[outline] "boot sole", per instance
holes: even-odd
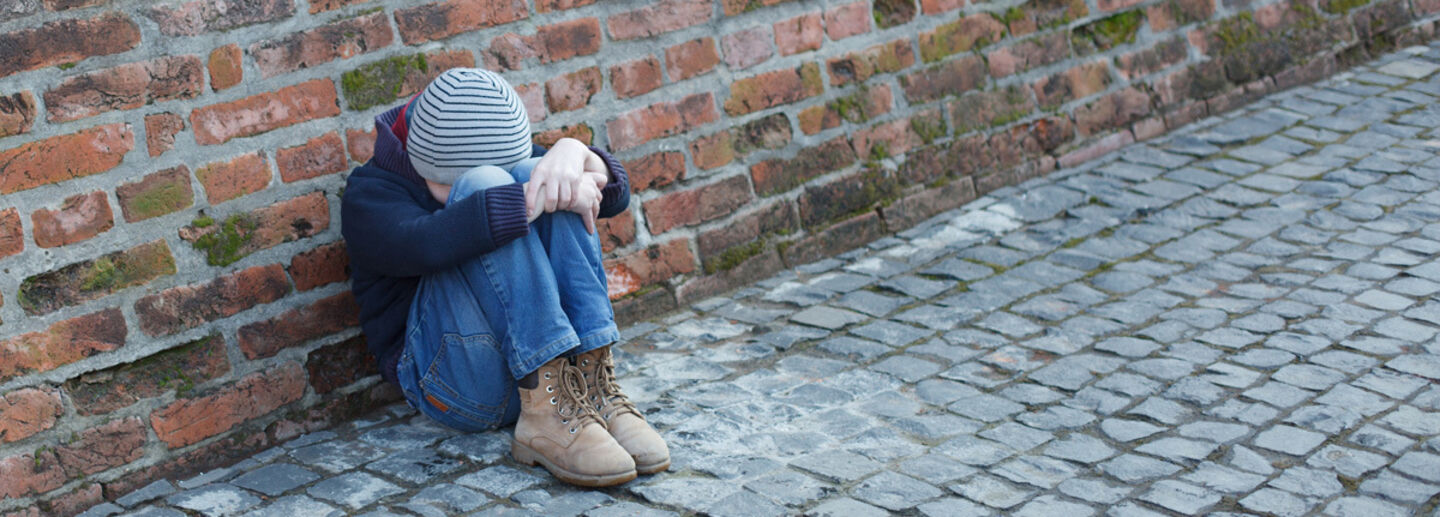
[[[662,461],[649,465],[637,465],[636,471],[640,474],[648,475],[661,472],[667,470],[670,465],[670,459],[668,457]]]
[[[589,487],[606,487],[618,485],[631,481],[637,477],[637,471],[633,470],[617,474],[603,475],[588,475],[571,472],[555,465],[542,455],[525,445],[517,441],[512,441],[512,455],[516,461],[529,466],[540,465],[547,469],[552,475],[561,480],[574,485]]]

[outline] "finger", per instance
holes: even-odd
[[[573,198],[573,193],[570,183],[562,181],[558,186],[558,195],[557,206],[561,209],[567,209],[572,206]]]
[[[585,210],[582,216],[587,233],[592,234],[596,234],[596,225],[594,212],[590,210]]]
[[[546,212],[553,212],[557,210],[558,200],[558,191],[559,187],[558,182],[552,180],[544,186],[545,194],[545,208]]]

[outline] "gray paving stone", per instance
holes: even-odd
[[[208,516],[217,516],[237,514],[262,502],[259,498],[243,490],[228,484],[210,484],[202,487],[191,489],[171,495],[164,499],[167,504]]]
[[[1298,495],[1315,498],[1327,498],[1340,492],[1344,489],[1335,474],[1331,472],[1300,467],[1288,468],[1277,478],[1271,480],[1268,484],[1273,487]]]
[[[293,517],[300,516],[337,517],[344,514],[339,510],[331,506],[303,495],[292,495],[276,499],[269,504],[243,514],[242,517]]]
[[[861,500],[892,511],[898,511],[910,508],[926,500],[936,498],[943,494],[942,490],[910,477],[886,471],[869,478],[850,490],[851,494]]]
[[[1133,454],[1125,454],[1098,465],[1100,469],[1107,474],[1123,482],[1132,483],[1168,476],[1181,470],[1181,467],[1167,462]]]
[[[262,467],[233,479],[231,483],[240,487],[252,490],[273,497],[277,496],[298,487],[319,479],[319,475],[311,471],[292,464],[279,463]]]
[[[1263,488],[1238,501],[1241,506],[1252,511],[1263,512],[1283,517],[1297,517],[1308,512],[1312,505],[1300,497],[1278,490],[1270,488]]]
[[[115,502],[127,508],[159,498],[173,494],[177,491],[174,486],[169,480],[161,479],[150,483],[139,489],[120,497],[116,498]]]
[[[810,517],[882,517],[889,515],[885,510],[848,498],[842,498],[827,501],[815,507],[804,515]]]
[[[846,483],[861,479],[882,468],[882,465],[857,454],[843,451],[833,450],[809,455],[789,462],[793,466],[834,481]]]
[[[979,517],[993,515],[989,509],[963,499],[949,497],[916,506],[921,514],[930,517]]]
[[[993,508],[1002,509],[1010,509],[1029,499],[1037,490],[1015,485],[988,475],[977,475],[963,482],[947,487],[952,491],[969,499]]]
[[[1211,462],[1204,462],[1192,471],[1182,476],[1183,479],[1197,485],[1206,487],[1219,492],[1235,494],[1248,492],[1265,481],[1265,477],[1231,468]]]
[[[1208,507],[1220,502],[1221,498],[1219,494],[1205,488],[1174,480],[1163,480],[1154,484],[1148,492],[1142,494],[1139,498],[1179,513],[1193,515]]]
[[[1258,447],[1296,456],[1303,456],[1325,441],[1325,435],[1286,425],[1277,425],[1259,433],[1252,443]]]
[[[637,486],[631,486],[628,490],[642,497],[649,502],[677,507],[693,512],[707,511],[715,504],[740,491],[739,487],[723,481],[699,478],[662,477]],[[725,506],[724,511],[731,511],[731,507]]]

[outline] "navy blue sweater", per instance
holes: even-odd
[[[528,233],[523,187],[517,183],[488,189],[446,206],[436,201],[410,163],[402,142],[392,129],[401,113],[401,106],[376,116],[376,140],[373,159],[350,174],[341,202],[341,229],[350,259],[352,290],[360,308],[359,320],[369,349],[379,361],[382,377],[394,383],[396,363],[401,352],[409,309],[422,275],[450,268],[496,249]],[[609,218],[627,209],[629,198],[628,178],[622,166],[607,153],[591,147],[608,165],[611,180],[602,191],[603,199],[599,217]],[[533,156],[542,156],[546,149],[535,145]]]

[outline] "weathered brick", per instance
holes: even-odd
[[[688,239],[675,239],[634,252],[624,256],[605,261],[604,268],[606,272],[609,297],[613,300],[639,291],[644,287],[662,282],[681,274],[690,273],[695,270],[694,257],[688,245]]]
[[[243,155],[224,161],[210,163],[196,170],[195,175],[204,188],[208,202],[213,205],[262,190],[270,184],[271,176],[268,160],[259,151]]]
[[[157,240],[120,251],[110,253],[94,259],[74,263],[51,271],[26,278],[20,285],[20,303],[28,315],[48,314],[62,308],[97,299],[126,288],[147,283],[158,277],[175,273],[175,263],[168,246],[164,240]]]
[[[1210,0],[1179,0],[1172,2],[1164,2],[1148,7],[1146,12],[1151,31],[1157,33],[1170,30],[1177,27],[1209,19],[1215,13],[1215,3]]]
[[[1109,66],[1103,61],[1097,61],[1076,66],[1070,69],[1036,81],[1033,86],[1038,101],[1042,108],[1051,108],[1070,101],[1086,97],[1104,90],[1110,83]]]
[[[180,238],[190,242],[196,249],[204,250],[209,264],[219,266],[227,265],[258,251],[323,232],[330,224],[329,204],[323,192],[319,191],[271,204],[251,211],[231,215],[223,221],[200,219],[188,226],[180,229]]]
[[[976,198],[976,193],[970,177],[963,177],[937,187],[930,188],[900,198],[879,209],[888,230],[893,233],[907,229],[927,220],[936,215],[962,206]]]
[[[704,169],[712,169],[729,163],[735,158],[730,134],[727,130],[714,134],[701,137],[691,142],[690,146],[691,156],[697,168]]]
[[[999,78],[1058,62],[1070,57],[1069,36],[1064,32],[1053,32],[1034,37],[1007,47],[995,49],[986,55],[990,73],[994,77]]]
[[[311,0],[309,10],[310,14],[316,14],[322,12],[329,11],[356,4],[363,3],[367,0]]]
[[[225,432],[242,423],[264,415],[286,404],[299,400],[305,391],[304,370],[297,362],[287,362],[266,370],[248,375],[231,385],[223,387],[205,396],[181,399],[151,413],[150,422],[158,438],[173,448],[183,447]]]
[[[188,395],[194,386],[219,377],[230,371],[224,338],[217,333],[155,354],[103,370],[87,373],[65,382],[64,389],[80,415],[100,415],[127,407],[139,401],[160,396],[173,390],[180,396]]]
[[[249,46],[249,52],[254,58],[263,78],[268,78],[301,69],[309,68],[338,59],[347,58],[386,47],[394,41],[386,14],[382,11],[354,18],[350,18],[279,38],[261,41]]]
[[[405,44],[414,45],[433,40],[437,40],[487,27],[508,23],[528,17],[528,10],[522,0],[450,0],[394,11],[395,22]]]
[[[1150,99],[1148,95],[1132,87],[1104,96],[1085,106],[1076,109],[1074,113],[1075,122],[1080,135],[1086,137],[1112,129],[1122,127],[1150,113]]]
[[[1071,167],[1115,151],[1135,141],[1133,135],[1128,131],[1120,131],[1106,136],[1066,153],[1059,158],[1058,163],[1061,167]]]
[[[168,460],[145,467],[138,467],[103,484],[105,496],[112,500],[122,497],[161,479],[186,479],[211,470],[231,466],[275,444],[264,432],[245,429],[184,452],[168,455]]]
[[[131,223],[171,213],[193,205],[193,194],[189,179],[189,169],[183,165],[159,171],[145,176],[139,181],[120,185],[115,191],[124,219]]]
[[[440,51],[427,54],[397,55],[356,67],[342,75],[341,85],[349,110],[363,110],[378,105],[387,105],[399,99],[407,99],[424,88],[436,77],[445,71],[457,67],[474,67],[474,56],[468,50]]]
[[[814,12],[795,17],[773,24],[775,45],[781,55],[790,55],[813,50],[818,50],[823,43],[824,35],[821,12]]]
[[[28,132],[31,128],[36,117],[36,104],[33,96],[29,90],[9,95],[0,95],[0,137],[11,136]]]
[[[807,228],[814,228],[830,221],[848,216],[862,210],[867,210],[879,202],[896,195],[900,184],[893,178],[886,178],[883,169],[868,169],[819,185],[807,184],[798,199],[798,205],[801,221]]]
[[[728,260],[720,260],[706,265],[706,276],[688,278],[676,288],[676,298],[685,305],[691,305],[753,283],[754,278],[768,278],[785,269],[785,264],[776,248],[763,241],[756,241],[752,246],[736,249]]]
[[[25,248],[21,219],[16,208],[0,209],[0,258],[20,253]],[[680,163],[683,170],[683,158]]]
[[[134,136],[129,124],[117,123],[90,128],[70,134],[51,137],[43,140],[30,142],[6,151],[0,151],[0,194],[8,194],[45,185],[105,172],[120,164],[124,156],[134,146]]]
[[[46,512],[50,515],[79,515],[91,508],[104,502],[102,485],[98,483],[90,483],[40,502],[41,510]]]
[[[56,448],[55,454],[65,472],[72,477],[93,474],[138,460],[144,455],[144,446],[147,439],[145,423],[138,417],[130,417],[107,422],[84,430],[72,435],[74,439]]]
[[[987,13],[975,13],[948,24],[942,25],[931,31],[920,33],[919,38],[921,59],[926,62],[934,62],[955,54],[965,52],[973,48],[982,47],[1000,40],[1005,32],[1005,26]]]
[[[703,169],[712,169],[726,164],[738,156],[744,156],[757,149],[779,149],[788,144],[791,139],[791,133],[789,120],[784,113],[776,113],[747,123],[739,127],[699,138],[692,142],[690,146],[692,159],[697,167]]]
[[[610,67],[611,84],[617,98],[627,98],[643,94],[654,90],[660,86],[662,82],[659,60],[652,56],[647,56],[643,58],[624,62]]]
[[[775,52],[770,42],[770,33],[764,25],[728,34],[722,38],[721,45],[726,63],[732,70],[738,70],[750,67],[769,59]]]
[[[607,27],[613,40],[625,40],[650,37],[706,22],[711,19],[713,12],[712,2],[708,0],[661,0],[648,6],[610,16],[607,20]]]
[[[367,348],[365,338],[361,335],[340,342],[315,349],[307,355],[306,368],[310,384],[317,394],[325,394],[353,383],[365,377],[378,374],[379,370],[373,355]]]
[[[685,164],[683,155],[678,152],[659,152],[636,159],[624,162],[625,168],[629,176],[632,190],[637,193],[648,189],[659,188],[684,178],[685,172]]]
[[[672,81],[678,81],[697,76],[712,71],[719,62],[719,56],[717,52],[714,39],[710,37],[705,37],[669,47],[666,51],[666,67]]]
[[[719,262],[729,262],[728,258],[742,255],[751,250],[744,249],[747,245],[759,253],[761,246],[751,244],[767,235],[792,232],[800,228],[790,200],[779,200],[737,217],[726,224],[698,235],[696,239],[697,248],[708,272],[713,272],[721,269]]]
[[[146,137],[147,151],[151,157],[156,157],[174,148],[176,135],[186,127],[185,121],[181,116],[171,113],[157,113],[145,116],[144,121],[146,129]]]
[[[237,332],[239,348],[247,358],[252,360],[273,356],[285,348],[302,345],[311,340],[329,335],[357,325],[359,309],[351,292],[347,289],[339,294],[319,300],[310,305],[289,310],[273,318],[244,325]]]
[[[1362,41],[1373,41],[1383,34],[1404,26],[1413,19],[1408,2],[1397,0],[1380,0],[1356,9],[1352,15],[1353,24],[1356,36]]]
[[[625,211],[610,218],[597,220],[597,230],[602,247],[602,252],[607,253],[630,244],[635,240],[636,225],[634,217],[630,211]]]
[[[996,125],[1002,125],[1022,118],[1035,111],[1037,107],[1030,90],[1018,85],[1012,85],[1002,89],[968,94],[949,102],[948,105],[956,132],[961,133],[987,128]]]
[[[737,116],[800,100],[818,95],[823,92],[824,87],[821,81],[818,65],[814,63],[809,63],[793,69],[781,69],[734,81],[730,85],[730,97],[726,101],[724,107],[727,114]]]
[[[545,13],[554,11],[571,9],[592,4],[597,0],[535,0],[535,8],[538,13]]]
[[[827,34],[831,40],[838,40],[869,32],[872,15],[867,1],[859,1],[827,9],[824,14],[825,28]]]
[[[964,0],[920,0],[922,12],[925,14],[937,14],[952,10],[958,9],[964,5]]]
[[[238,45],[233,43],[215,49],[209,54],[207,66],[209,73],[212,90],[217,92],[239,84],[243,80],[242,51]]]
[[[283,148],[276,151],[276,164],[283,181],[287,183],[318,177],[343,171],[347,169],[346,151],[338,131],[332,132],[313,138],[298,146]],[[265,179],[268,181],[268,170]]]
[[[601,40],[601,32],[598,18],[589,17],[547,25],[538,28],[536,36],[540,44],[539,58],[542,63],[549,63],[586,55],[592,55],[598,53]]]
[[[721,5],[726,16],[733,16],[758,9],[762,7],[767,7],[796,0],[721,0]]]
[[[1114,11],[1137,5],[1145,0],[1097,0],[1097,6],[1100,11]]]
[[[135,303],[140,329],[150,336],[168,335],[212,321],[231,316],[254,306],[275,301],[289,293],[290,289],[283,267],[278,263],[246,269],[202,283],[175,287],[142,298]]]
[[[753,199],[747,178],[743,176],[733,176],[718,182],[675,192],[644,202],[643,206],[648,227],[652,235],[658,235],[677,227],[686,226],[717,219],[729,214]]]
[[[52,450],[47,449],[38,449],[33,453],[26,453],[0,458],[0,498],[18,498],[48,492],[62,486],[67,479]],[[34,514],[38,517],[38,508]]]
[[[611,146],[617,151],[632,148],[654,139],[687,131],[704,124],[715,121],[718,117],[714,104],[713,94],[708,92],[688,96],[676,101],[657,103],[630,111],[608,122],[607,132]]]
[[[869,211],[836,224],[822,231],[816,232],[795,242],[784,250],[782,255],[786,263],[794,265],[809,263],[856,248],[887,235],[883,222],[876,211]]]
[[[126,328],[124,318],[119,309],[112,308],[55,323],[46,330],[24,334],[0,341],[0,380],[7,380],[27,373],[48,371],[85,358],[97,353],[115,350],[125,344]]]
[[[370,129],[347,129],[345,137],[346,139],[346,145],[351,160],[361,163],[367,163],[373,155],[374,144],[376,137],[375,129]]]
[[[800,149],[792,159],[773,159],[754,164],[750,169],[756,193],[762,195],[768,195],[788,190],[817,176],[843,168],[855,162],[856,157],[848,141],[842,136],[816,146]]]
[[[863,51],[827,61],[831,85],[842,85],[852,82],[864,82],[876,74],[897,72],[909,67],[915,63],[914,52],[908,39],[901,39],[869,47]]]
[[[89,57],[113,54],[131,50],[139,44],[141,38],[139,30],[133,21],[123,14],[111,12],[90,19],[67,19],[46,23],[38,27],[0,34],[0,47],[7,50],[0,54],[0,77],[31,70],[82,60]]]
[[[854,132],[851,138],[856,155],[864,159],[877,160],[905,153],[909,150],[924,144],[927,137],[932,138],[945,134],[943,121],[938,110],[931,109],[915,115],[911,118],[903,118],[860,129]],[[916,127],[924,128],[931,133],[923,137]]]
[[[3,22],[28,16],[36,13],[40,11],[42,2],[39,0],[8,0],[0,10],[0,22]]]
[[[591,98],[601,90],[603,78],[600,69],[596,67],[589,67],[567,74],[561,75],[545,82],[546,104],[551,112],[560,112],[581,109],[588,105]]]
[[[5,443],[18,441],[53,427],[59,417],[63,415],[64,408],[57,390],[43,386],[39,388],[21,388],[5,394],[0,399],[0,443]]]
[[[349,280],[349,264],[344,241],[338,241],[301,252],[293,257],[289,270],[291,276],[294,280],[297,291],[304,291],[332,283]]]
[[[912,103],[923,103],[966,92],[977,88],[985,81],[987,74],[984,61],[978,56],[971,55],[951,60],[927,69],[900,76],[900,83],[907,99]]]
[[[71,77],[44,94],[49,120],[53,122],[69,121],[88,117],[109,111],[134,109],[157,101],[191,98],[198,96],[202,88],[204,67],[197,56],[170,56],[142,62],[128,64]]]
[[[234,101],[197,108],[191,112],[190,123],[194,129],[196,141],[201,145],[211,145],[223,143],[231,139],[251,136],[311,120],[334,116],[340,113],[334,84],[328,79],[316,79],[310,81]]]
[[[801,111],[796,117],[802,132],[808,135],[838,126],[846,121],[857,123],[861,123],[890,111],[893,101],[893,97],[889,86],[884,84],[873,87],[862,86],[860,90],[844,97],[837,98],[822,105],[812,106]]]
[[[874,0],[872,6],[874,19],[878,28],[883,29],[899,26],[908,23],[914,19],[916,10],[913,0]]]
[[[541,43],[533,36],[526,36],[511,32],[507,32],[492,39],[488,47],[483,52],[483,59],[487,68],[499,71],[508,70],[518,70],[522,68],[525,60],[539,57],[541,51],[539,47]]]
[[[147,15],[157,23],[162,34],[169,36],[192,36],[211,31],[223,31],[248,25],[267,22],[290,17],[294,12],[293,0],[194,0],[178,5],[161,5],[150,8]]]
[[[537,124],[547,118],[549,114],[548,110],[545,104],[545,87],[543,83],[531,83],[527,84],[512,85],[525,108],[526,113],[532,126]]]
[[[532,137],[532,141],[536,144],[547,148],[552,147],[560,138],[572,138],[580,141],[588,145],[593,143],[593,130],[586,124],[582,123],[544,131],[536,134]]]
[[[41,208],[32,213],[32,233],[37,246],[44,248],[53,248],[86,240],[106,231],[113,227],[114,219],[105,191],[96,191],[88,194],[79,194],[66,198],[61,206],[54,210]]]
[[[1184,61],[1187,56],[1188,48],[1183,38],[1177,37],[1160,42],[1149,48],[1120,56],[1116,58],[1116,70],[1123,79],[1130,80],[1152,73]]]
[[[1120,45],[1133,43],[1140,28],[1143,16],[1139,10],[1133,10],[1099,19],[1073,29],[1071,33],[1071,40],[1075,53],[1080,56],[1084,56],[1109,50]]]

